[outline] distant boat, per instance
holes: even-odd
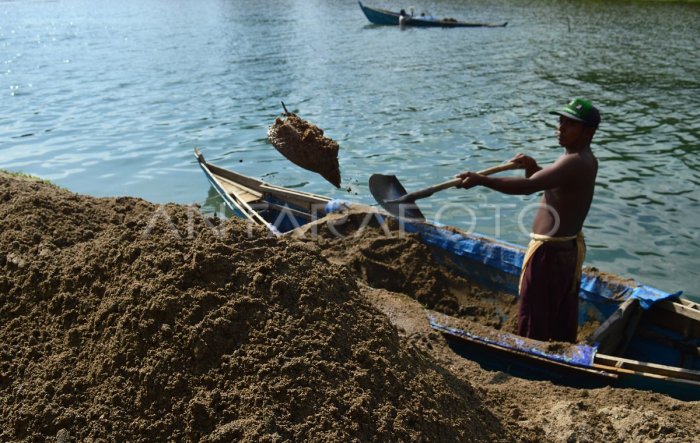
[[[415,16],[411,15],[408,20],[404,23],[405,26],[422,27],[446,27],[450,28],[455,27],[505,27],[508,22],[496,23],[486,23],[464,22],[449,18],[441,19],[431,16]],[[378,25],[392,25],[396,26],[400,24],[399,21],[400,14],[396,12],[365,6],[358,1],[360,7],[367,18],[372,23]]]

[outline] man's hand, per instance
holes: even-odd
[[[483,180],[485,177],[475,172],[470,171],[466,171],[456,175],[456,178],[463,180],[455,187],[466,189],[482,184]]]
[[[538,171],[542,169],[532,157],[526,155],[519,153],[514,157],[510,161],[517,164],[525,170],[526,177],[529,177]]]

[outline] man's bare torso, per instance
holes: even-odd
[[[589,150],[579,153],[567,153],[566,156],[576,156],[575,160],[578,167],[576,176],[571,177],[564,185],[545,191],[533,221],[532,229],[533,233],[559,237],[575,235],[582,229],[583,223],[590,208],[593,196],[598,165],[596,159]],[[557,167],[557,162],[550,167]]]

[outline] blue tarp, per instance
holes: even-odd
[[[422,240],[427,244],[447,252],[457,257],[462,257],[498,270],[510,275],[519,276],[523,261],[525,249],[521,246],[504,242],[496,241],[485,236],[469,235],[457,232],[428,223],[414,222],[400,219],[403,229],[407,232],[420,234]],[[585,300],[597,303],[613,300],[618,302],[631,297],[639,299],[642,307],[647,309],[660,300],[678,298],[683,292],[667,293],[645,285],[638,284],[634,286],[606,281],[595,275],[587,275],[583,273],[582,278],[579,297]],[[352,203],[342,200],[333,200],[326,205],[327,212],[336,212],[348,207]]]
[[[460,257],[465,257],[512,275],[520,275],[524,255],[524,248],[520,246],[503,242],[497,242],[486,237],[474,235],[467,235],[424,223],[404,222],[405,231],[419,233],[424,242],[437,247]],[[660,300],[678,298],[683,292],[667,293],[645,285],[630,286],[622,284],[610,284],[599,277],[583,274],[579,297],[594,302],[609,300],[623,300],[629,297],[639,299],[643,308],[647,309]]]
[[[500,335],[500,339],[493,339],[473,334],[465,330],[448,326],[443,324],[433,316],[429,316],[430,324],[432,328],[454,335],[470,338],[470,339],[497,346],[504,348],[518,350],[528,354],[539,356],[550,360],[585,367],[589,367],[593,364],[594,356],[597,350],[597,347],[584,344],[572,344],[560,353],[555,352],[544,349],[548,346],[547,342],[542,342],[538,347],[533,340],[528,341],[518,336],[512,334],[504,333]]]
[[[624,300],[630,297],[639,300],[643,309],[648,309],[657,302],[662,300],[678,298],[682,295],[682,291],[678,291],[673,293],[668,293],[646,285],[638,284],[635,286],[620,284],[615,285],[605,281],[598,276],[591,276],[583,274],[582,278],[579,297],[593,301],[599,301],[606,299]]]
[[[461,257],[466,257],[470,259],[500,270],[511,275],[520,275],[523,259],[523,251],[518,246],[505,243],[496,242],[485,237],[469,236],[428,224],[420,223],[404,222],[404,229],[408,232],[415,232],[420,234],[424,242]]]
[[[324,209],[326,213],[332,213],[339,212],[350,207],[352,203],[348,201],[339,199],[333,199],[327,203]]]
[[[643,285],[640,285],[633,289],[631,297],[639,300],[643,309],[648,309],[656,303],[663,300],[672,299],[677,299],[682,295],[682,291],[678,291],[672,294],[666,293],[655,288]]]

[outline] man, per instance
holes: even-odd
[[[399,25],[402,26],[407,25],[411,18],[406,12],[404,9],[401,9],[399,15]]]
[[[520,301],[518,321],[518,334],[539,340],[576,341],[578,318],[578,292],[585,247],[581,230],[592,201],[598,166],[597,160],[591,150],[590,144],[600,121],[600,113],[588,100],[577,98],[564,107],[550,113],[559,115],[558,142],[566,151],[552,165],[542,168],[529,156],[518,154],[512,160],[525,169],[525,177],[504,177],[482,176],[472,172],[464,172],[456,176],[462,179],[460,187],[467,188],[480,185],[508,194],[527,194],[544,191],[540,204],[533,221],[531,239],[524,261],[520,283]]]

